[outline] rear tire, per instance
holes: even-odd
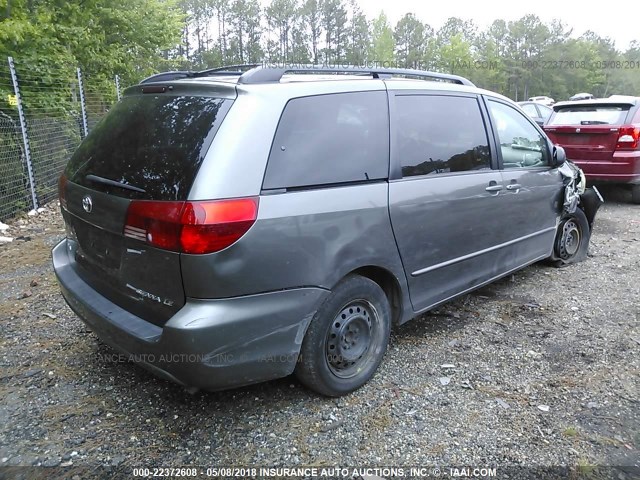
[[[315,314],[305,335],[295,373],[300,382],[310,389],[323,395],[334,397],[344,395],[353,391],[365,384],[375,373],[385,353],[389,340],[391,320],[391,310],[388,299],[379,285],[367,278],[357,275],[351,275],[344,278],[334,289]]]
[[[559,225],[554,244],[554,254],[552,264],[557,267],[561,267],[580,262],[586,258],[588,251],[591,231],[585,213],[578,207],[573,214],[563,217]]]
[[[640,185],[633,185],[631,189],[631,195],[632,203],[636,204],[640,204]]]

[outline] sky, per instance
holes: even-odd
[[[488,2],[480,0],[457,0],[453,1],[441,0],[358,0],[359,5],[369,19],[376,17],[383,9],[393,27],[405,13],[414,13],[423,22],[427,23],[437,30],[450,17],[455,16],[465,19],[472,19],[482,30],[490,25],[495,19],[516,20],[529,13],[535,14],[546,24],[556,17],[574,30],[572,36],[579,36],[589,29],[604,37],[609,37],[615,41],[618,50],[626,50],[632,40],[640,40],[640,24],[633,2],[592,3],[587,1],[540,0],[528,1]]]

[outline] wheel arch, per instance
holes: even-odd
[[[390,305],[392,314],[392,325],[398,325],[404,322],[404,316],[405,308],[407,307],[400,281],[391,271],[383,267],[372,265],[366,266],[362,266],[351,271],[346,275],[359,275],[371,280],[380,286],[386,295]]]

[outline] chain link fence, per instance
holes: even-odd
[[[20,127],[14,118],[0,111],[0,219],[8,218],[21,211],[25,211],[29,209],[31,202],[29,193],[30,189],[26,167]]]
[[[72,154],[87,133],[96,125],[118,98],[118,78],[111,79],[83,78],[80,69],[71,68],[58,70],[55,75],[41,75],[37,72],[21,71],[19,62],[8,60],[0,64],[0,221],[37,207],[56,198],[58,179]]]

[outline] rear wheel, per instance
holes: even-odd
[[[295,373],[301,383],[312,390],[327,396],[338,396],[346,394],[360,387],[374,375],[384,355],[389,340],[391,317],[391,310],[387,297],[379,285],[367,278],[351,274],[338,284],[316,313],[310,325],[303,342],[299,360]]]
[[[560,267],[579,262],[585,259],[587,254],[590,238],[590,231],[588,221],[583,211],[578,207],[573,214],[563,217],[559,225],[554,246],[554,265]]]
[[[631,190],[632,198],[632,203],[636,204],[640,204],[640,185],[633,185]]]

